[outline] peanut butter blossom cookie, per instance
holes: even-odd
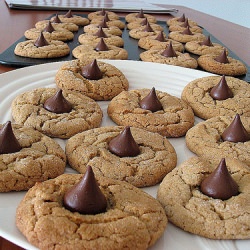
[[[153,132],[157,132],[168,137],[179,137],[185,135],[186,131],[194,125],[194,115],[190,106],[180,99],[165,92],[157,91],[154,88],[150,89],[141,89],[126,91],[124,91],[110,101],[108,108],[108,114],[113,121],[119,125],[128,126],[132,126],[146,129]]]
[[[66,145],[66,152],[70,166],[81,173],[85,173],[87,165],[92,167],[95,174],[111,178],[128,182],[135,186],[140,187],[151,186],[160,182],[176,165],[177,158],[176,153],[173,147],[167,139],[157,133],[153,133],[142,129],[130,127],[113,126],[111,127],[103,127],[90,130],[80,133],[69,139]]]
[[[22,124],[26,126],[32,127],[52,137],[68,138],[82,131],[100,126],[102,118],[102,111],[98,104],[90,98],[82,94],[68,90],[57,90],[54,88],[41,88],[26,92],[16,97],[12,103],[12,114],[14,119],[18,124]]]
[[[236,113],[235,117],[229,116],[217,116],[209,119],[203,122],[199,123],[189,130],[186,135],[186,143],[188,148],[193,152],[199,156],[209,158],[213,158],[217,159],[221,157],[235,158],[240,160],[250,166],[250,157],[249,153],[250,147],[250,122],[248,117],[240,116]]]
[[[218,55],[208,54],[200,56],[197,61],[198,61],[198,65],[203,69],[209,72],[210,72],[223,75],[236,76],[243,75],[247,73],[247,69],[245,64],[238,60],[231,57],[227,56],[227,52],[225,49]]]
[[[110,100],[124,90],[127,90],[129,85],[128,81],[122,72],[114,66],[110,64],[93,60],[87,60],[83,61],[77,60],[72,60],[74,61],[67,62],[60,68],[56,75],[55,80],[56,84],[62,89],[76,91],[84,94],[95,100]]]
[[[146,17],[148,21],[150,23],[155,23],[157,22],[156,18],[152,15],[144,13],[145,12],[141,9],[138,13],[130,13],[125,16],[125,20],[129,23],[136,21],[137,22],[142,22]]]
[[[15,124],[11,124],[11,122],[8,122],[3,125],[0,125],[0,163],[1,161],[0,170],[0,192],[18,191],[27,190],[33,186],[37,182],[41,182],[58,176],[63,174],[66,164],[66,157],[64,152],[57,142],[32,128]]]
[[[116,26],[107,26],[105,22],[104,24],[100,25],[101,24],[90,24],[84,27],[84,31],[85,33],[94,34],[97,32],[98,32],[99,27],[102,27],[103,31],[107,34],[119,36],[123,35],[122,34],[122,30],[120,29]]]
[[[14,50],[15,55],[32,58],[53,58],[62,57],[67,55],[70,53],[70,49],[68,45],[62,41],[53,40],[49,41],[46,40],[42,32],[41,31],[39,37],[35,40],[29,40],[21,42],[19,42],[16,46]]]
[[[179,17],[175,17],[167,20],[166,22],[168,26],[176,24],[177,25],[183,25],[186,21],[187,20],[188,20],[189,26],[196,26],[198,25],[196,21],[195,23],[195,21],[191,19],[186,17],[184,13],[183,15]]]
[[[167,224],[167,219],[162,207],[156,199],[137,188],[127,183],[103,177],[95,177],[90,167],[84,176],[77,174],[65,174],[55,179],[41,183],[37,183],[33,188],[29,190],[17,208],[16,217],[16,224],[18,228],[28,240],[32,244],[41,249],[60,248],[80,250],[81,249],[105,249],[109,250],[118,249],[135,249],[142,250],[150,248],[162,235]]]
[[[88,19],[92,21],[93,19],[97,19],[102,20],[105,16],[109,16],[107,17],[111,20],[119,20],[119,17],[115,12],[109,11],[102,9],[102,10],[94,12],[89,13],[88,15]]]
[[[249,167],[242,162],[236,159],[206,160],[199,157],[193,157],[184,162],[165,177],[159,187],[157,197],[164,208],[167,216],[170,222],[186,231],[199,235],[213,239],[250,239],[250,220],[249,207],[250,185],[249,181],[250,175]]]
[[[194,80],[185,86],[182,92],[182,99],[188,103],[192,108],[196,116],[204,119],[208,119],[217,116],[227,115],[228,116],[233,116],[237,113],[242,116],[250,116],[250,112],[249,108],[250,104],[250,87],[249,83],[233,77],[217,76],[209,76]]]

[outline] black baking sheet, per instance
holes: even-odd
[[[72,51],[75,47],[79,45],[78,36],[83,33],[83,27],[79,27],[79,31],[75,32],[74,39],[71,41],[67,42],[71,50],[70,54],[66,56],[58,58],[48,59],[37,59],[21,57],[14,54],[14,50],[17,43],[27,40],[24,36],[22,37],[14,43],[2,53],[0,55],[0,64],[11,66],[20,67],[24,67],[51,62],[66,61],[76,59],[72,55]],[[131,38],[128,33],[130,31],[125,28],[123,32],[122,38],[124,39],[124,48],[128,51],[128,60],[140,60],[140,53],[144,51],[144,50],[138,47],[138,40]],[[248,70],[246,75],[241,76],[237,77],[250,83],[250,67],[247,65]],[[220,41],[210,34],[203,28],[203,35],[210,35],[211,41],[224,45]],[[164,32],[168,35],[169,31],[165,21],[158,21],[158,23],[164,28]],[[229,56],[242,61],[237,55],[230,50],[229,50]],[[125,18],[120,18],[121,21],[125,22]],[[82,14],[83,17],[88,17],[84,14]],[[193,57],[198,58],[194,54]],[[48,18],[49,20],[53,15]]]

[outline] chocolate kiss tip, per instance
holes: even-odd
[[[22,148],[20,145],[13,132],[11,122],[9,121],[5,123],[0,130],[0,154],[4,154],[13,153],[20,151]]]
[[[51,32],[55,31],[54,27],[52,26],[51,21],[50,20],[44,29],[42,30],[45,32],[53,33]]]
[[[106,211],[107,207],[107,201],[105,196],[100,189],[94,175],[92,168],[89,166],[87,166],[87,170],[82,179],[75,185],[65,193],[63,201],[64,207],[72,212],[78,212],[82,214],[93,214],[91,215],[102,213]]]
[[[210,38],[209,34],[208,37],[205,38],[200,44],[200,45],[204,45],[212,47],[213,45],[210,39]]]
[[[68,18],[72,18],[73,17],[72,12],[70,9],[64,16],[64,17]]]
[[[239,142],[245,142],[250,140],[250,136],[249,134],[243,125],[240,118],[239,114],[236,114],[236,115],[234,119],[230,125],[225,129],[221,136],[223,140],[224,141],[228,141],[236,143]]]
[[[166,57],[177,57],[177,55],[175,51],[172,46],[172,42],[170,42],[166,49],[160,54]]]
[[[107,38],[108,37],[103,30],[102,27],[99,27],[98,31],[94,34],[96,36],[100,38],[103,37],[103,38]]]
[[[97,80],[101,79],[103,74],[99,67],[97,63],[97,61],[95,58],[91,63],[83,67],[82,68],[81,72],[82,76],[88,79],[93,80]]]
[[[139,104],[142,109],[150,110],[151,112],[155,112],[163,109],[162,105],[158,98],[156,94],[155,88],[153,87],[147,96],[146,96],[141,100]]]
[[[180,22],[184,22],[186,19],[186,18],[184,13],[180,18],[176,19]]]
[[[221,54],[214,59],[216,61],[220,63],[224,63],[225,64],[229,63],[228,57],[227,56],[226,49],[224,49]]]
[[[165,42],[166,40],[164,36],[163,31],[160,31],[158,35],[156,36],[155,40],[157,40],[161,42]]]
[[[64,97],[62,93],[62,91],[61,89],[57,91],[55,95],[47,99],[44,104],[44,108],[49,111],[55,113],[59,114],[62,113],[68,113],[72,110],[72,106]]]
[[[99,14],[102,16],[105,16],[106,12],[107,13],[103,8],[100,12],[99,10]]]
[[[149,19],[145,18],[141,21],[140,25],[141,23],[142,26],[147,25],[148,21],[148,20]]]
[[[109,143],[108,147],[111,152],[116,155],[120,157],[132,157],[136,156],[140,154],[140,150],[138,145],[135,141],[133,137],[131,132],[130,127],[126,126],[124,129],[120,134],[112,139]]]
[[[95,50],[98,51],[108,51],[109,49],[103,38],[102,37],[97,45],[96,44]]]
[[[239,191],[238,190],[238,186],[228,171],[226,164],[225,159],[223,158],[218,166],[208,177],[203,180],[200,187],[202,192],[206,195],[215,199],[227,200],[233,196],[238,195]]]
[[[45,38],[42,32],[41,31],[40,35],[34,43],[35,46],[37,47],[41,47],[49,45],[49,43]]]
[[[184,22],[181,26],[182,27],[186,27],[184,28],[190,27],[188,19],[186,18]]]
[[[53,23],[61,23],[61,21],[57,13],[54,19],[53,18]]]
[[[144,14],[143,10],[141,9],[137,15],[135,16],[138,18],[144,18],[145,17]]]
[[[108,14],[109,13],[105,13],[104,18],[105,21],[108,22],[110,21]]]
[[[108,26],[105,20],[106,19],[102,19],[102,20],[99,24],[98,26],[104,28],[108,28]]]
[[[154,31],[148,21],[146,24],[146,27],[142,30],[148,32],[153,32]]]
[[[226,81],[225,75],[224,74],[221,78],[221,79],[218,84],[213,87],[210,92],[210,95],[213,99],[218,100],[225,100],[233,97],[233,93],[229,87]]]
[[[182,34],[189,35],[193,35],[193,34],[188,26],[182,33]]]

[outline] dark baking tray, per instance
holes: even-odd
[[[17,43],[21,42],[27,39],[23,36],[9,47],[4,52],[0,54],[0,64],[11,66],[20,67],[24,67],[51,62],[66,61],[76,59],[72,56],[72,52],[68,55],[63,57],[50,59],[37,59],[21,57],[14,54],[14,50]],[[144,51],[144,50],[138,47],[138,40],[129,37],[128,31],[125,27],[122,37],[124,40],[124,48],[128,51],[128,60],[140,60],[140,53]],[[78,36],[83,33],[83,28],[79,26],[79,31],[75,32],[74,39],[68,42],[68,44],[72,51],[75,47],[79,45]],[[237,77],[250,83],[250,67],[247,65],[248,70],[246,75],[241,76]],[[204,35],[210,35],[211,41],[224,45],[217,39],[213,36],[206,30],[203,28]],[[168,35],[169,31],[165,21],[158,21],[158,23],[164,28],[164,32]],[[229,50],[229,56],[242,61],[237,55],[230,50]],[[125,22],[125,18],[121,17],[120,20]],[[84,17],[87,17],[87,15],[83,14],[78,14]],[[193,55],[191,55],[196,58],[198,56]],[[50,19],[53,15],[47,19]]]

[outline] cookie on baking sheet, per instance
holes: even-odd
[[[73,14],[71,10],[68,11],[68,12],[63,15],[61,14],[58,15],[58,18],[62,21],[60,22],[67,23],[73,23],[79,26],[84,26],[89,24],[89,19],[85,17],[79,15]],[[51,21],[53,21],[54,16],[53,18],[52,16]]]
[[[130,13],[125,16],[125,19],[128,23],[135,22],[135,21],[140,23],[141,22],[146,18],[147,18],[148,22],[151,23],[157,23],[157,20],[153,15],[144,13],[144,12],[145,11],[141,10],[137,13]]]
[[[75,23],[62,22],[58,23],[52,22],[53,27],[57,27],[66,29],[70,31],[74,32],[78,31],[79,28],[78,25],[74,24]],[[38,21],[35,25],[36,28],[41,30],[45,28],[48,24],[51,21],[49,20],[41,20],[43,21]]]
[[[177,167],[164,178],[158,189],[157,198],[164,208],[167,216],[170,222],[186,231],[202,236],[213,239],[248,239],[250,236],[250,217],[249,212],[250,186],[249,180],[250,176],[250,171],[247,165],[236,159],[226,159],[226,164],[229,172],[239,188],[239,194],[225,200],[210,197],[202,192],[200,187],[203,180],[218,167],[219,161],[211,160],[206,160],[200,157],[192,157]]]
[[[112,99],[108,106],[108,114],[110,117],[116,124],[126,126],[132,126],[146,129],[153,132],[157,132],[165,136],[170,137],[179,137],[185,135],[188,129],[192,127],[194,123],[194,115],[192,109],[185,102],[180,99],[165,92],[156,91],[157,96],[163,108],[157,111],[153,112],[147,109],[141,108],[140,101],[150,93],[150,89],[136,89],[138,90],[123,91],[117,96]]]
[[[138,40],[143,37],[157,35],[161,30],[158,29],[157,27],[155,28],[152,27],[151,24],[148,23],[148,25],[139,27],[137,28],[131,29],[129,32],[129,36],[133,38]]]
[[[192,108],[196,116],[204,119],[208,119],[217,116],[228,115],[232,116],[237,113],[242,116],[250,116],[250,85],[246,82],[237,78],[226,76],[228,77],[223,78],[220,76],[209,76],[196,79],[187,84],[184,88],[182,92],[182,99],[188,103]],[[228,97],[216,98],[221,94],[218,92],[214,99],[210,92],[211,90],[220,83],[224,78],[227,85],[233,94]]]
[[[125,157],[121,157],[113,153],[109,149],[109,142],[123,131],[125,127],[117,126],[113,126],[111,127],[103,127],[87,131],[79,134],[69,139],[66,145],[66,153],[68,161],[71,167],[81,173],[85,173],[86,169],[86,166],[91,166],[96,175],[100,175],[111,178],[128,182],[133,185],[139,187],[152,186],[160,182],[166,174],[170,172],[176,165],[177,158],[175,150],[168,140],[163,136],[157,133],[153,133],[140,128],[130,127],[132,135],[139,148],[139,154],[135,156]]]
[[[116,36],[122,36],[122,30],[120,29],[116,26],[111,26],[107,27],[102,27],[103,30],[105,34],[108,34]],[[96,24],[91,24],[84,26],[84,28],[83,29],[85,33],[94,34],[96,34],[98,31],[100,27],[100,25]]]
[[[95,177],[101,191],[105,196],[107,203],[106,211],[95,215],[72,212],[63,206],[63,200],[65,193],[82,179],[82,175],[78,174],[65,174],[53,180],[50,180],[42,183],[38,183],[31,189],[27,193],[17,208],[16,217],[16,224],[18,228],[30,243],[41,249],[60,248],[79,250],[84,249],[105,249],[109,250],[118,249],[135,249],[142,250],[147,249],[157,241],[163,233],[167,224],[167,218],[162,207],[156,199],[139,189],[125,182],[118,181],[102,177]]]
[[[174,25],[170,25],[168,28],[170,32],[177,31],[183,31],[185,30],[187,26],[177,25],[179,24],[172,24]],[[203,29],[201,27],[197,26],[189,26],[190,31],[194,33],[203,33]]]
[[[204,55],[201,55],[197,60],[199,66],[204,70],[209,72],[218,74],[223,75],[236,76],[243,75],[247,73],[247,69],[246,65],[242,62],[229,56],[227,56],[227,61],[223,62],[215,59],[218,58],[218,55],[208,54]]]
[[[111,45],[107,45],[108,50],[96,50],[96,46],[90,45],[79,45],[73,49],[72,53],[74,57],[81,60],[98,59],[117,59],[124,60],[128,59],[128,52],[123,48],[118,47]]]
[[[174,17],[170,19],[169,18],[166,22],[168,26],[173,25],[182,25],[184,24],[186,20],[188,20],[189,26],[198,26],[197,22],[195,22],[195,21],[191,19],[186,17],[184,13],[182,16],[178,17]]]
[[[186,43],[192,41],[196,41],[201,42],[205,39],[205,35],[201,33],[197,33],[191,32],[189,28],[187,28],[183,31],[174,31],[169,33],[168,38],[182,43]]]
[[[74,36],[73,32],[70,31],[66,29],[56,27],[55,26],[54,31],[50,32],[44,31],[36,28],[32,28],[28,30],[25,31],[24,36],[28,39],[32,40],[36,40],[40,35],[41,31],[42,31],[44,36],[46,40],[53,40],[64,41],[68,41],[73,40]]]
[[[83,67],[91,63],[94,60],[88,60],[82,61],[78,60],[74,60],[65,63],[58,71],[56,74],[55,81],[58,86],[62,89],[76,91],[84,94],[95,100],[110,100],[124,90],[127,90],[129,85],[128,81],[122,72],[114,66],[110,64],[102,62],[97,62],[100,69],[102,73],[102,77],[97,80],[92,80],[85,77],[81,74],[82,67]]]
[[[176,56],[165,56],[162,54],[164,51],[164,49],[159,50],[157,49],[151,49],[140,53],[140,57],[142,61],[153,62],[172,65],[178,66],[195,69],[198,65],[196,59],[195,59],[188,54],[190,53],[182,53],[177,51],[175,52]]]
[[[109,28],[110,26],[114,26],[118,27],[118,28],[123,30],[125,27],[125,23],[123,21],[119,20],[110,20],[108,19],[107,21],[105,17],[101,18],[103,19],[96,18],[98,19],[92,19],[90,23],[91,24],[99,24],[103,22],[104,19],[106,22],[106,24]]]
[[[235,120],[233,116],[216,116],[200,123],[196,125],[188,131],[185,138],[187,146],[190,150],[199,156],[202,156],[208,158],[213,158],[218,159],[224,157],[236,158],[250,165],[250,153],[249,155],[250,147],[250,140],[243,142],[235,142],[224,140],[222,139],[224,131],[229,127],[234,120]],[[241,121],[244,127],[248,134],[250,134],[250,122],[248,117],[241,116]],[[241,133],[236,132],[235,135],[239,135]]]
[[[131,30],[132,29],[138,28],[145,27],[145,26],[147,22],[143,21],[142,22],[134,21],[135,22],[131,22],[127,24],[127,29]],[[150,27],[151,26],[153,30],[162,31],[165,29],[160,25],[155,23],[150,23]]]
[[[88,19],[92,21],[93,19],[97,19],[102,20],[105,16],[106,14],[110,20],[119,20],[119,16],[114,12],[102,9],[103,10],[92,12],[91,11],[88,15]]]
[[[45,104],[48,99],[54,96],[58,91],[54,88],[39,88],[34,90],[28,91],[16,97],[12,103],[12,115],[14,119],[18,124],[22,124],[26,126],[32,127],[49,136],[61,138],[68,138],[82,131],[100,126],[102,118],[102,111],[98,104],[90,98],[80,93],[67,90],[64,90],[62,94],[64,98],[68,101],[70,106],[64,110],[57,111],[58,106],[62,105],[63,101]],[[48,107],[45,105],[51,105]]]
[[[62,57],[67,55],[70,53],[70,49],[67,43],[66,43],[62,41],[50,40],[52,41],[47,41],[48,43],[49,44],[38,47],[35,44],[36,40],[25,40],[27,41],[20,42],[17,44],[14,50],[15,55],[32,58],[38,58],[42,59],[43,58],[53,58]]]
[[[184,49],[184,45],[183,47],[182,43],[169,39],[168,40],[166,36],[163,32],[159,32],[158,34],[152,36],[148,36],[140,38],[138,42],[138,46],[146,50],[153,49],[164,49],[168,46],[171,41],[172,43],[173,49],[176,51],[182,52]]]
[[[27,190],[33,186],[37,182],[41,182],[58,176],[64,173],[66,162],[66,157],[64,151],[57,142],[41,133],[38,131],[28,127],[15,124],[12,123],[12,130],[21,148],[20,150],[10,153],[1,153],[0,156],[1,165],[0,176],[0,192],[5,192]],[[0,125],[1,130],[4,125]],[[14,142],[12,140],[9,144]],[[3,147],[1,144],[1,151]]]
[[[106,37],[99,37],[99,36],[92,34],[85,33],[80,35],[79,34],[78,40],[80,44],[87,45],[96,45],[100,42],[101,38],[103,38],[105,42],[107,45],[111,45],[119,47],[123,47],[124,45],[124,41],[122,37],[118,36],[110,35],[111,34],[106,34]]]

